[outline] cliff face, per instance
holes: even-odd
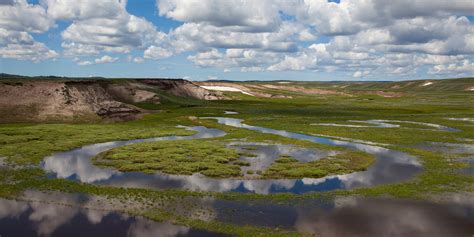
[[[61,105],[60,110],[65,110],[72,109],[76,113],[86,113],[91,112],[101,116],[122,113],[138,113],[139,110],[122,102],[115,100],[107,90],[101,85],[95,82],[66,82],[63,88],[63,93],[65,101],[60,101],[59,105]]]
[[[82,116],[97,117],[137,114],[142,111],[131,104],[142,102],[160,104],[160,96],[152,91],[159,89],[175,95],[206,100],[213,100],[221,98],[218,94],[208,91],[186,80],[129,80],[118,82],[103,80],[67,81],[50,80],[20,80],[13,82],[0,82],[0,121],[7,122],[35,120],[45,120],[51,118],[73,118]]]
[[[218,100],[223,98],[222,93],[207,90],[189,81],[185,80],[136,80],[141,84],[149,86],[158,88],[169,92],[177,96],[188,97],[203,100]]]

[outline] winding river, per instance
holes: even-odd
[[[97,167],[92,164],[91,158],[102,152],[118,147],[136,143],[167,140],[201,139],[225,136],[226,132],[216,129],[212,129],[200,126],[196,127],[185,127],[183,128],[198,132],[191,136],[172,136],[124,141],[114,141],[89,145],[69,151],[57,153],[45,158],[41,166],[47,171],[51,178],[61,178],[75,180],[80,182],[111,186],[160,189],[169,188],[179,188],[197,191],[228,192],[250,192],[262,194],[285,192],[299,194],[314,191],[327,191],[337,189],[350,189],[358,187],[367,187],[382,184],[398,182],[409,179],[422,170],[421,165],[417,158],[408,154],[378,146],[349,141],[345,141],[278,130],[244,124],[241,119],[218,117],[201,119],[215,119],[219,123],[229,126],[282,136],[294,139],[308,141],[316,143],[344,147],[368,153],[374,155],[376,159],[375,163],[366,170],[342,175],[336,175],[319,178],[261,180],[251,179],[219,179],[206,177],[200,174],[194,174],[189,176],[177,175],[169,175],[160,173],[146,174],[139,172],[122,172],[112,169]]]
[[[424,126],[429,128],[416,128],[422,130],[431,130],[449,132],[458,132],[461,130],[445,126],[431,123],[417,122],[413,121],[397,120],[385,120],[375,119],[373,120],[347,120],[351,124],[331,123],[314,123],[310,125],[329,126],[341,127],[364,128],[405,128],[397,123],[406,124],[410,124]],[[412,128],[406,128],[409,129],[414,129]],[[465,121],[464,119],[460,121]]]

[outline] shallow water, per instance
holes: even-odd
[[[214,208],[219,211],[216,219],[226,222],[235,223],[242,225],[257,225],[297,230],[303,232],[316,234],[322,236],[426,236],[470,236],[474,231],[474,206],[470,203],[459,203],[451,202],[447,204],[436,204],[424,201],[415,201],[379,198],[375,199],[347,197],[333,200],[306,200],[302,203],[291,205],[283,205],[261,202],[218,201],[214,203]]]
[[[443,197],[444,201],[438,204],[425,201],[414,201],[397,199],[379,198],[345,197],[327,200],[307,199],[288,202],[276,202],[265,200],[217,200],[210,198],[186,197],[183,203],[193,203],[192,208],[184,208],[187,214],[193,216],[194,208],[209,210],[213,213],[204,219],[239,225],[262,226],[292,230],[326,236],[461,236],[470,236],[474,230],[474,202],[471,195],[455,195]],[[102,211],[89,208],[99,205],[105,209],[116,206],[109,200],[105,202],[83,194],[64,194],[58,193],[50,194],[27,191],[22,198],[38,201],[29,202],[0,199],[0,235],[5,236],[150,236],[220,236],[217,234],[171,224],[167,222],[155,222],[139,217],[133,217],[113,211]],[[178,206],[172,210],[179,213],[182,207]],[[48,204],[43,202],[52,200],[58,204]]]
[[[376,128],[396,128],[400,127],[400,125],[387,123],[385,122],[367,120],[367,121],[350,120],[347,122],[356,123],[354,124],[349,124],[329,123],[315,123],[310,125],[314,125],[327,126],[346,127],[363,128],[375,127]],[[368,124],[366,125],[360,125],[362,124]]]
[[[282,136],[294,139],[335,146],[340,146],[365,152],[374,155],[376,158],[375,164],[370,167],[365,171],[342,175],[335,175],[317,179],[309,178],[298,180],[294,184],[286,183],[286,188],[289,192],[300,193],[311,191],[323,191],[337,189],[349,189],[364,186],[371,186],[386,183],[396,182],[409,179],[422,170],[421,165],[416,157],[410,155],[405,153],[377,146],[338,140],[284,131],[244,124],[241,119],[216,117],[206,119],[216,119],[218,123],[230,126],[271,134]]]
[[[129,216],[115,212],[109,211],[101,211],[61,205],[57,205],[38,202],[31,203],[19,201],[0,199],[0,236],[20,236],[24,237],[33,236],[43,236],[47,237],[62,236],[112,236],[116,237],[123,236],[133,237],[162,236],[168,237],[179,236],[221,236],[221,235],[182,226],[174,225],[168,222],[155,222],[142,218]]]
[[[319,234],[323,236],[466,236],[466,233],[472,232],[474,227],[474,201],[472,193],[459,193],[433,197],[437,202],[382,198],[342,197],[334,199],[308,199],[285,201],[253,200],[217,200],[213,198],[186,197],[179,202],[169,206],[175,214],[210,221],[212,220],[237,225],[266,226]],[[129,232],[136,236],[175,236],[177,232],[182,236],[215,236],[215,234],[164,223],[152,222],[142,218],[136,218],[111,211],[99,211],[87,208],[120,209],[124,207],[131,208],[140,208],[134,202],[124,203],[83,194],[45,193],[33,191],[26,191],[21,198],[37,201],[30,203],[0,199],[0,235],[7,230],[24,231],[18,226],[23,226],[31,232],[56,236],[64,235],[64,228],[80,231],[88,236],[95,236],[98,230],[112,228],[109,233],[99,232],[105,236],[124,236],[123,232]],[[199,210],[209,210],[209,215],[194,215]],[[58,205],[46,204],[41,202],[54,200]]]
[[[336,203],[333,209],[327,210],[299,211],[295,225],[297,230],[312,233],[317,233],[322,236],[431,236],[470,236],[474,231],[474,222],[472,218],[473,208],[462,206],[439,205],[423,202],[383,199],[367,199],[347,198]]]
[[[224,136],[226,133],[217,129],[211,129],[200,126],[196,127],[184,127],[185,129],[198,132],[196,134],[189,136],[171,136],[123,141],[114,141],[89,145],[76,149],[70,151],[57,153],[44,159],[41,165],[44,169],[59,178],[67,178],[89,183],[110,179],[117,175],[124,174],[115,170],[96,167],[91,163],[90,159],[96,155],[102,152],[118,147],[137,143],[167,140],[184,140],[195,139],[212,138]]]
[[[464,168],[460,170],[460,173],[463,174],[470,175],[474,175],[474,156],[470,157],[467,157],[459,159],[460,162],[464,162],[467,163],[467,168]]]
[[[401,126],[395,123],[420,125],[432,128],[440,131],[455,132],[461,131],[458,129],[449,127],[441,125],[431,123],[417,122],[413,121],[397,120],[349,120],[348,122],[353,123],[351,124],[326,123],[315,123],[310,125],[330,126],[343,127],[366,128],[400,128]]]
[[[337,189],[349,189],[357,187],[364,187],[387,183],[397,182],[409,179],[422,170],[421,165],[416,158],[405,153],[377,146],[306,135],[241,124],[242,120],[229,118],[216,118],[219,123],[231,126],[284,136],[290,138],[337,146],[345,147],[373,154],[376,158],[375,163],[365,171],[356,172],[348,174],[330,176],[316,179],[312,178],[294,179],[260,180],[218,179],[206,177],[200,174],[194,174],[190,176],[176,175],[168,175],[160,173],[148,174],[137,172],[120,172],[116,170],[97,167],[91,163],[91,158],[100,153],[116,147],[140,142],[151,141],[208,138],[226,135],[223,131],[201,127],[187,128],[198,132],[195,136],[175,136],[125,141],[119,141],[96,144],[82,147],[71,151],[58,153],[44,159],[42,166],[50,174],[51,178],[65,178],[82,182],[121,187],[135,187],[161,189],[166,188],[179,188],[197,191],[230,192],[252,192],[262,194],[289,192],[297,194],[314,191],[325,191]]]
[[[446,118],[446,119],[454,121],[459,121],[471,123],[474,123],[474,118]]]
[[[462,143],[451,143],[433,142],[430,142],[422,144],[416,146],[416,148],[432,151],[440,152],[448,154],[474,154],[474,144]]]
[[[224,114],[232,115],[239,114],[238,112],[234,111],[224,111]]]
[[[460,143],[453,143],[431,142],[420,144],[414,147],[421,149],[446,154],[448,157],[452,155],[459,156],[453,159],[458,162],[463,162],[467,164],[467,167],[459,170],[459,173],[469,175],[474,175],[474,155],[474,144]]]
[[[289,156],[301,162],[309,162],[332,156],[339,154],[339,152],[316,149],[304,148],[298,147],[291,145],[272,144],[244,142],[232,142],[228,144],[228,148],[233,148],[240,152],[250,153],[253,156],[243,156],[239,159],[244,161],[249,162],[249,166],[243,166],[242,170],[246,177],[259,177],[255,174],[251,175],[246,174],[247,170],[254,171],[264,171],[276,160],[282,156]]]

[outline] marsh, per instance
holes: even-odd
[[[391,237],[474,237],[474,4],[472,0],[413,0],[409,1],[357,0],[299,0],[295,1],[217,0],[83,0],[0,0],[0,237],[19,236],[112,236],[205,237],[209,236],[344,237],[348,236]]]

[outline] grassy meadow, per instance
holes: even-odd
[[[474,79],[454,79],[441,81],[430,87],[421,87],[422,82],[376,83],[297,82],[283,85],[339,91],[345,94],[321,94],[299,93],[291,90],[258,88],[261,92],[281,94],[292,98],[261,98],[230,92],[224,93],[230,100],[214,101],[199,101],[170,95],[163,91],[158,92],[164,99],[162,104],[136,104],[136,106],[156,111],[139,120],[116,123],[77,120],[72,122],[28,123],[0,124],[0,157],[3,164],[0,168],[0,197],[19,198],[24,190],[34,190],[52,192],[81,193],[106,196],[112,199],[126,199],[146,204],[166,201],[167,206],[125,211],[156,220],[170,220],[176,223],[227,234],[253,236],[271,235],[278,236],[297,236],[301,234],[294,231],[254,226],[242,226],[214,221],[207,222],[173,212],[177,205],[192,208],[180,200],[187,197],[207,197],[219,200],[264,200],[277,203],[355,195],[372,196],[387,196],[412,199],[429,199],[433,195],[457,192],[474,192],[474,176],[458,172],[473,165],[459,160],[469,154],[451,154],[421,149],[418,145],[433,142],[464,144],[472,144],[474,140],[474,124],[467,121],[451,120],[449,118],[474,118],[474,92],[458,89],[474,83]],[[374,160],[370,155],[343,148],[297,140],[221,125],[214,120],[199,117],[219,117],[242,118],[246,124],[312,135],[347,138],[384,144],[391,149],[402,151],[418,157],[423,165],[423,172],[412,179],[405,182],[351,190],[339,190],[321,193],[293,194],[210,193],[185,190],[151,190],[136,188],[107,187],[76,182],[63,179],[49,179],[39,165],[43,158],[56,152],[70,150],[84,145],[102,142],[174,135],[192,135],[192,131],[176,127],[177,125],[202,126],[224,130],[228,134],[223,137],[199,140],[147,142],[116,148],[97,156],[94,161],[99,166],[111,167],[124,172],[134,171],[152,173],[158,171],[169,174],[189,175],[195,173],[217,178],[237,178],[242,176],[241,167],[249,164],[237,160],[241,154],[225,145],[232,141],[262,142],[340,151],[340,155],[312,162],[302,163],[289,157],[281,157],[266,170],[262,171],[262,178],[288,178],[321,177],[332,174],[348,173],[366,169]],[[311,125],[317,123],[345,123],[349,120],[367,120],[372,119],[402,120],[437,124],[459,129],[459,132],[442,131],[420,125],[400,123],[399,128],[364,128]],[[259,86],[266,84],[281,85],[276,82],[248,82],[240,84]],[[396,93],[394,97],[381,97],[379,92]],[[238,112],[232,115],[224,114],[227,109]]]

